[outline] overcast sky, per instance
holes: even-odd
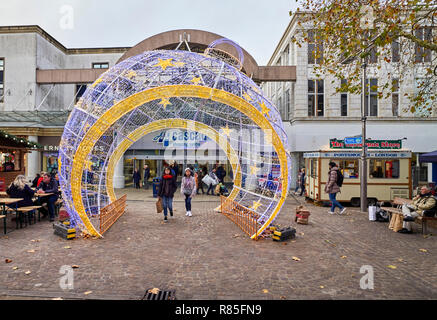
[[[290,20],[289,11],[296,7],[296,0],[159,0],[155,1],[149,0],[8,0],[0,0],[0,26],[19,25],[38,25],[68,48],[105,47],[130,47],[155,34],[171,30],[185,28],[206,30],[223,36],[232,39],[249,52],[257,61],[259,65],[266,65],[285,30]]]

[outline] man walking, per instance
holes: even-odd
[[[340,210],[340,214],[343,214],[346,210],[336,199],[336,194],[340,191],[340,187],[338,183],[338,179],[341,173],[340,173],[336,163],[331,161],[329,164],[329,169],[330,167],[328,180],[325,186],[325,192],[329,194],[329,198],[332,204],[329,212],[330,214],[334,214],[335,213],[335,209],[337,206]]]
[[[148,187],[148,181],[150,177],[150,169],[146,163],[144,166],[144,185],[145,189],[148,189],[149,185]]]

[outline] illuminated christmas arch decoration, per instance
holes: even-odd
[[[237,68],[212,55],[181,51],[148,51],[120,62],[100,76],[86,91],[71,113],[64,130],[60,145],[59,160],[59,177],[65,205],[73,226],[87,229],[91,235],[101,236],[98,231],[98,216],[101,208],[115,200],[112,180],[116,163],[131,144],[150,132],[170,128],[202,132],[218,145],[226,154],[233,168],[234,186],[228,198],[256,212],[260,218],[257,235],[261,234],[276,218],[287,196],[291,162],[288,150],[288,143],[279,112],[273,104],[265,98],[257,85]]]

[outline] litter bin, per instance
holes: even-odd
[[[157,197],[158,196],[158,192],[159,184],[161,180],[161,179],[157,177],[158,178],[153,178],[153,197]]]

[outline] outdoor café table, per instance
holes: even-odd
[[[0,198],[0,204],[4,205],[3,206],[2,211],[4,213],[1,213],[5,216],[4,221],[4,232],[6,235],[6,218],[7,214],[6,205],[16,203],[22,200],[25,200],[22,198]]]

